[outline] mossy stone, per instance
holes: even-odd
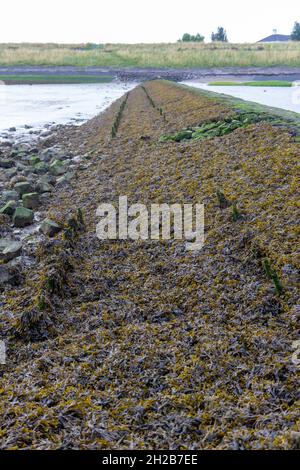
[[[21,228],[29,225],[33,223],[34,217],[34,212],[30,209],[23,207],[17,207],[13,216],[13,223],[15,227],[17,227]]]
[[[11,200],[13,201],[8,201],[0,210],[0,214],[4,214],[10,216],[12,216],[14,213],[17,205],[15,201]]]
[[[40,202],[39,199],[39,195],[37,192],[33,192],[33,193],[24,194],[22,197],[23,205],[25,208],[31,209],[35,209],[39,206]]]

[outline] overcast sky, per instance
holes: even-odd
[[[278,33],[289,34],[295,21],[300,21],[300,7],[299,0],[286,0],[282,2],[271,0],[253,0],[249,1],[235,0],[113,0],[86,0],[82,1],[70,0],[2,0],[0,10],[0,42],[94,42],[98,43],[117,42],[129,43],[144,42],[174,42],[186,32],[193,34],[202,33],[209,41],[211,33],[220,25],[225,26],[230,42],[254,42],[272,33],[272,29],[277,29]]]

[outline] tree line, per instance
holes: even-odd
[[[224,42],[228,42],[227,34],[225,29],[222,27],[218,27],[217,32],[215,33],[213,32],[211,36],[211,40],[214,41]],[[192,35],[188,33],[185,33],[179,41],[180,42],[204,42],[205,37],[199,33],[195,34],[197,35]]]
[[[216,32],[211,33],[211,41],[214,42],[228,42],[228,38],[227,33],[224,27],[220,26],[219,25]],[[195,34],[197,35],[192,35],[188,33],[185,33],[179,41],[180,42],[204,42],[205,37],[199,33]],[[291,35],[291,40],[296,41],[300,41],[300,24],[299,22],[295,22]]]
[[[295,41],[300,41],[300,24],[299,22],[295,22],[293,30],[291,35],[291,39]]]

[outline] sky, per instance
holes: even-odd
[[[255,42],[271,34],[274,28],[281,34],[289,34],[295,21],[300,21],[300,9],[299,0],[286,0],[282,3],[271,0],[252,0],[247,2],[240,0],[128,0],[86,0],[82,1],[70,0],[22,0],[6,1],[2,0],[0,7],[0,42],[43,42],[76,43],[88,42],[101,43],[129,43],[174,42],[186,32],[192,34],[201,33],[209,42],[211,33],[219,26],[225,26],[230,42]]]

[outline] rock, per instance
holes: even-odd
[[[43,204],[49,201],[50,197],[51,197],[51,193],[49,192],[45,192],[40,195],[40,200],[41,204]]]
[[[50,165],[49,170],[52,175],[57,176],[63,175],[66,171],[66,168],[64,164],[59,160],[56,160]]]
[[[36,191],[40,193],[43,193],[52,192],[54,188],[53,187],[52,185],[45,181],[38,181],[36,185]]]
[[[62,228],[55,222],[50,219],[45,219],[42,223],[40,229],[43,234],[48,236],[51,237],[52,237],[61,231]]]
[[[11,151],[10,155],[13,159],[14,158],[18,156],[18,150],[15,148],[14,147]]]
[[[18,193],[16,191],[12,190],[6,190],[8,191],[3,191],[2,196],[3,200],[7,202],[8,201],[18,201],[19,197]]]
[[[15,268],[12,268],[6,265],[0,265],[0,286],[7,284],[13,285],[17,285],[20,281],[20,275]]]
[[[16,127],[11,127],[7,130],[10,132],[16,132]]]
[[[79,155],[74,157],[73,156],[72,161],[75,163],[81,163],[83,161],[83,157]]]
[[[54,185],[56,181],[55,177],[53,175],[45,174],[40,176],[38,181],[43,183],[45,182],[49,184]]]
[[[57,155],[57,159],[66,162],[64,163],[69,163],[71,160],[70,156],[66,155],[64,153],[60,155]]]
[[[23,172],[22,170],[22,174],[24,174],[27,178],[29,175],[33,175],[34,173],[34,167],[29,166],[29,167],[24,168]]]
[[[52,148],[52,147],[54,143],[55,138],[54,134],[50,133],[47,137],[41,136],[40,142],[44,148]]]
[[[29,162],[33,165],[37,165],[35,164],[40,163],[40,159],[39,157],[34,155],[35,156],[31,156],[29,159]]]
[[[10,284],[12,281],[13,277],[10,272],[8,267],[4,266],[5,265],[0,265],[0,286],[4,285],[5,284]]]
[[[75,172],[71,171],[69,171],[64,175],[58,178],[56,182],[58,186],[62,186],[66,183],[70,182],[71,179],[75,176]]]
[[[24,207],[30,209],[35,209],[39,206],[40,202],[39,199],[39,194],[36,192],[31,193],[23,194],[22,198],[23,204]]]
[[[29,175],[26,179],[26,183],[27,182],[32,185],[34,185],[36,180],[37,180],[37,176],[34,174]]]
[[[13,146],[12,142],[11,142],[7,140],[6,141],[2,141],[1,144],[2,147],[6,147],[11,148]]]
[[[41,174],[46,173],[48,169],[47,165],[43,162],[39,162],[34,165],[34,173]]]
[[[51,131],[47,130],[43,131],[40,133],[41,138],[42,137],[48,137],[51,133]]]
[[[10,187],[12,188],[18,183],[23,182],[27,182],[27,180],[25,176],[21,175],[15,175],[17,176],[13,176],[10,181]],[[8,169],[7,171],[9,171]]]
[[[25,182],[20,182],[15,185],[14,188],[14,189],[19,195],[21,197],[25,194],[31,193],[34,191],[32,185],[27,181],[23,181]]]
[[[26,226],[32,224],[32,223],[34,219],[34,212],[31,210],[27,208],[23,207],[17,207],[13,216],[13,223],[15,227],[17,227],[21,228]]]
[[[17,170],[22,171],[27,169],[27,167],[24,163],[20,162],[17,162],[16,165]]]
[[[5,176],[7,179],[11,179],[13,177],[17,175],[17,171],[16,168],[10,168],[5,171]]]
[[[39,156],[40,160],[46,162],[50,162],[52,158],[51,152],[50,154],[48,151],[50,149],[46,149],[42,151]]]
[[[56,182],[57,187],[61,187],[64,186],[67,182],[68,184],[68,181],[65,176],[62,176],[58,178]]]
[[[57,152],[55,148],[51,147],[46,149],[45,149],[41,152],[39,156],[41,161],[48,162],[50,162],[52,158],[54,158],[57,154]]]
[[[16,149],[18,153],[18,154],[23,153],[25,153],[31,151],[31,145],[29,143],[23,142],[24,143],[19,143],[16,147]]]
[[[14,164],[13,160],[7,159],[0,159],[0,168],[4,168],[6,169],[11,168]]]
[[[12,216],[14,213],[17,206],[17,203],[14,201],[8,201],[0,210],[0,214],[4,214],[10,216]]]
[[[69,181],[75,177],[76,173],[75,171],[68,171],[68,172],[64,174],[66,175],[64,175],[67,180],[68,181]]]
[[[22,250],[22,244],[21,242],[8,239],[0,239],[0,260],[5,260],[3,261],[7,262],[16,257],[20,255]]]

